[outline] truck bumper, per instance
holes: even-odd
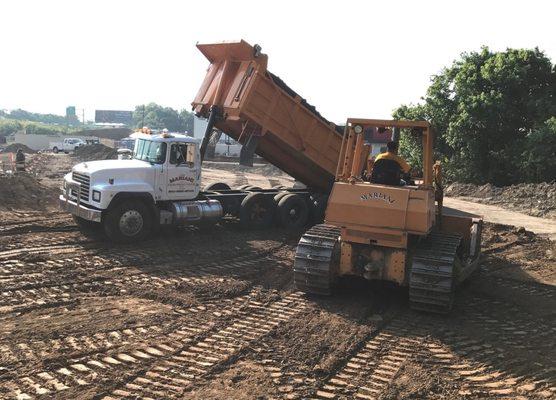
[[[101,222],[101,216],[102,212],[100,210],[96,210],[87,208],[82,205],[70,200],[63,195],[59,195],[59,205],[62,210],[87,220],[95,222]]]

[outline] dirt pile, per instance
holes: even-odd
[[[37,210],[44,209],[52,205],[54,189],[42,185],[39,180],[26,173],[19,173],[12,175],[0,176],[0,210],[12,210],[16,209],[23,210]]]
[[[466,198],[481,203],[496,205],[506,208],[523,212],[533,216],[556,218],[556,183],[524,184],[520,184],[503,187],[497,187],[490,184],[486,184],[481,186],[472,184],[452,183],[445,191],[445,196]]]
[[[81,146],[74,151],[74,156],[82,161],[104,160],[111,159],[117,159],[117,150],[109,147],[102,144],[95,144],[91,145]]]
[[[22,149],[24,153],[28,154],[32,154],[36,153],[36,151],[23,144],[17,143],[13,143],[15,144],[11,144],[4,148],[4,152],[8,153],[11,152],[15,153],[18,149]]]
[[[231,172],[248,173],[259,174],[265,176],[283,176],[287,174],[278,168],[270,164],[254,164],[254,167],[243,166],[236,162],[205,161],[204,164],[206,167],[211,168],[225,170]]]
[[[530,281],[535,280],[553,285],[556,281],[556,243],[533,233],[523,228],[497,224],[485,223],[483,228],[482,243],[483,260],[482,264],[486,271],[512,279]]]

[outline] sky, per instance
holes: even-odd
[[[349,117],[372,118],[389,118],[393,110],[401,104],[418,102],[425,93],[432,76],[451,64],[462,52],[477,51],[485,44],[494,50],[538,47],[556,63],[555,1],[444,0],[332,1],[242,1],[99,0],[57,1],[3,0],[0,4],[0,110],[20,108],[35,112],[64,114],[66,106],[73,105],[89,119],[94,119],[94,109],[132,110],[135,105],[152,102],[178,109],[188,109],[205,75],[208,62],[194,44],[244,39],[251,44],[259,44],[269,57],[268,68],[313,105],[329,120],[340,123]]]

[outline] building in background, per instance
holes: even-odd
[[[215,149],[215,156],[231,157],[234,158],[239,157],[242,145],[229,136],[223,133],[217,143]],[[206,119],[201,119],[194,115],[193,137],[202,140],[203,138],[208,124]]]
[[[131,126],[133,123],[133,111],[113,110],[95,110],[95,124],[111,125],[116,126]]]

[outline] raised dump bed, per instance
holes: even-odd
[[[253,148],[256,153],[310,188],[324,192],[329,191],[333,182],[342,142],[342,130],[324,118],[309,104],[279,78],[267,70],[268,57],[260,52],[260,47],[252,46],[244,41],[212,44],[198,44],[197,46],[210,62],[206,76],[192,104],[195,113],[199,116],[209,119],[209,127],[211,122],[211,110],[213,110],[214,126],[246,146]]]

